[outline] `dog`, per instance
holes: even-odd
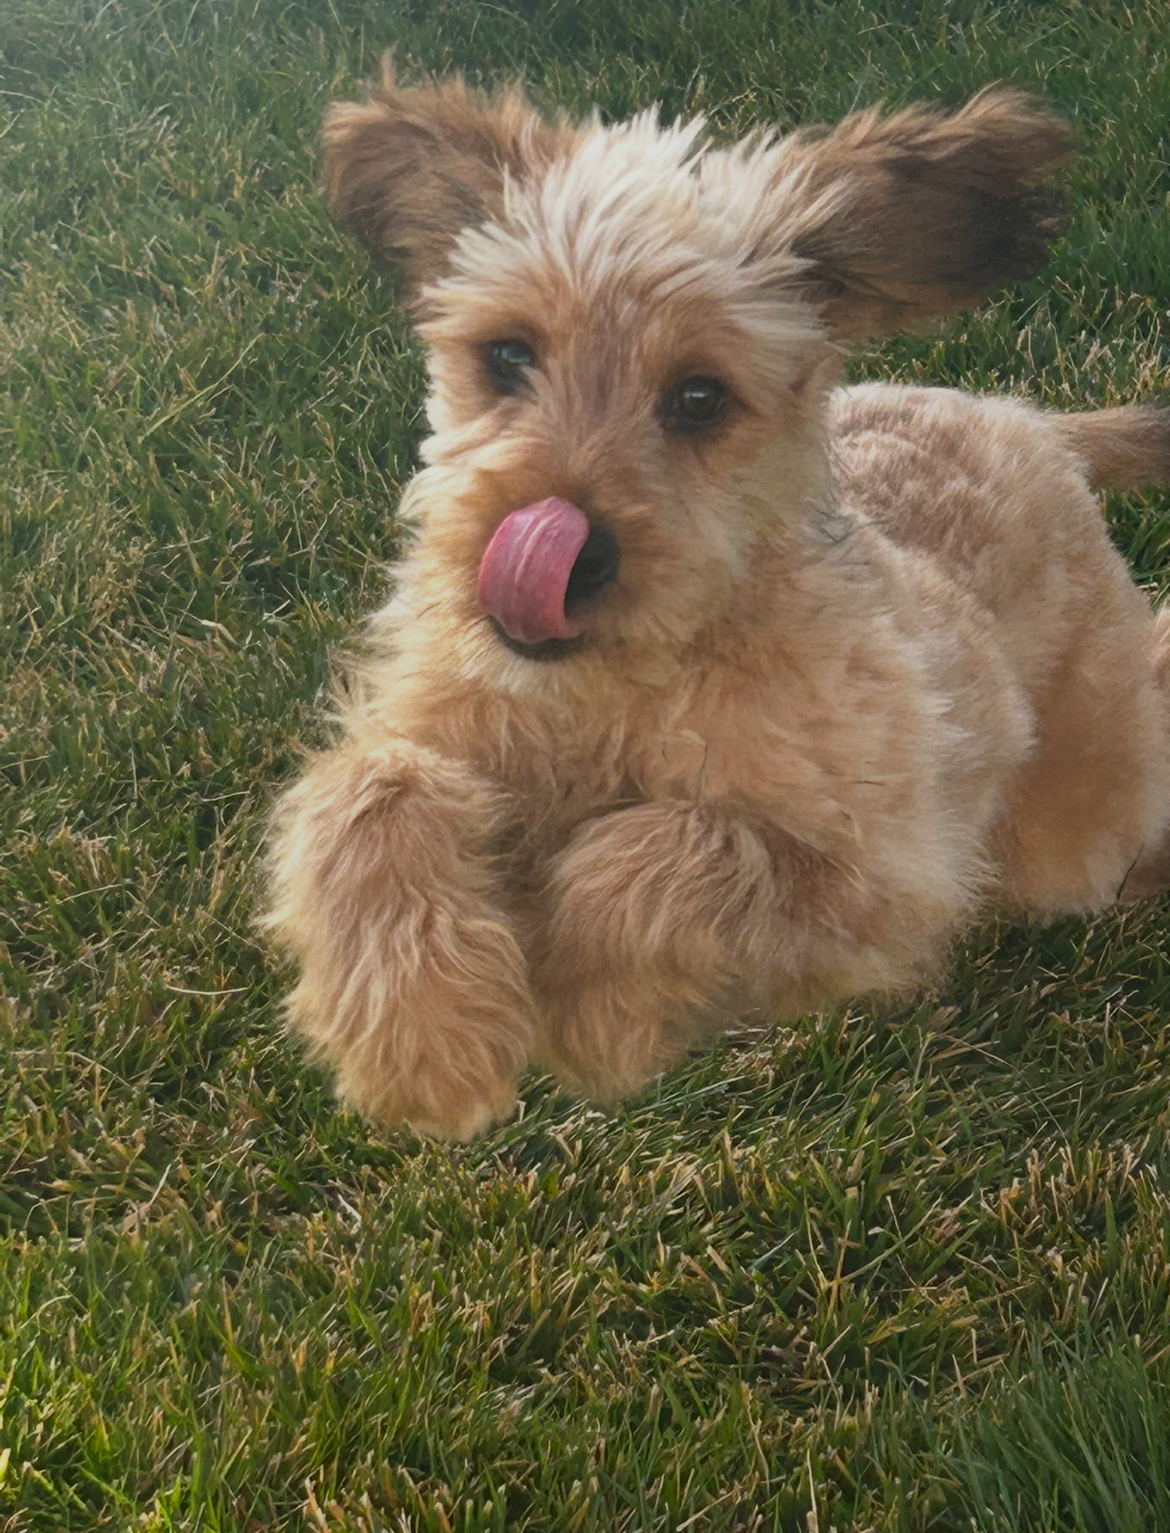
[[[400,513],[416,534],[339,706],[340,737],[277,802],[270,839],[268,928],[299,966],[290,1021],[334,1071],[340,1096],[372,1118],[462,1140],[509,1113],[529,1060],[600,1101],[632,1093],[746,1015],[778,1020],[919,983],[971,921],[996,908],[1046,919],[1154,892],[1170,883],[1170,617],[1153,613],[1111,544],[1094,491],[1170,477],[1170,412],[1134,406],[1068,415],[942,389],[840,383],[843,350],[855,339],[921,327],[1039,269],[1058,225],[1051,181],[1071,150],[1067,125],[1024,92],[992,87],[958,110],[860,111],[835,126],[718,145],[699,122],[663,125],[652,112],[617,125],[540,116],[516,87],[486,95],[453,78],[407,87],[389,62],[367,101],[333,106],[324,131],[331,214],[400,276],[429,360],[428,437]]]

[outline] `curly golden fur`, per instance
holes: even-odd
[[[1091,489],[1168,474],[1170,430],[1157,410],[1054,416],[1010,400],[893,386],[838,387],[841,340],[930,321],[1038,268],[1055,227],[1047,183],[1069,150],[1065,125],[1020,93],[991,89],[957,112],[855,113],[835,129],[712,145],[699,124],[544,121],[516,90],[485,98],[456,80],[406,89],[389,68],[369,102],[335,106],[325,128],[332,212],[402,275],[429,355],[431,433],[401,511],[417,531],[343,710],[340,738],[279,801],[271,850],[270,928],[300,966],[290,1019],[335,1070],[341,1096],[372,1116],[447,1136],[470,1136],[509,1110],[529,1059],[600,1098],[633,1091],[745,1012],[774,1019],[916,981],[983,908],[1088,912],[1164,881],[1170,808],[1167,619],[1153,615],[1112,546]],[[557,535],[601,529],[613,556],[571,614],[518,638],[484,596],[484,568],[521,507],[548,518]],[[513,550],[507,576],[531,605],[533,596]]]

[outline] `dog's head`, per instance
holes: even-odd
[[[708,143],[701,123],[662,127],[651,113],[617,126],[542,119],[515,90],[487,98],[456,80],[406,89],[387,64],[380,87],[366,104],[334,106],[326,125],[328,191],[334,216],[402,274],[428,350],[431,384],[426,470],[411,501],[431,564],[440,566],[466,622],[529,658],[569,657],[583,646],[680,644],[727,618],[750,618],[768,562],[762,555],[787,535],[826,482],[820,408],[844,340],[918,326],[1040,266],[1055,224],[1045,182],[1069,148],[1066,125],[1014,90],[988,90],[952,116],[915,108],[884,118],[874,110],[851,115],[833,130],[757,136],[729,149]]]

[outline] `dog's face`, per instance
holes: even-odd
[[[787,298],[742,271],[737,231],[717,211],[721,196],[690,162],[694,131],[663,131],[646,118],[622,129],[586,129],[573,152],[530,180],[508,187],[498,218],[462,233],[451,251],[449,274],[424,290],[428,314],[422,325],[432,380],[428,461],[444,471],[440,498],[427,497],[426,535],[444,540],[457,564],[474,577],[479,604],[516,653],[566,658],[584,644],[681,642],[718,617],[751,572],[755,545],[775,529],[775,501],[807,480],[808,437],[815,432],[818,370],[832,354],[824,328],[795,292]]]
[[[828,136],[756,140],[729,150],[703,144],[700,124],[662,128],[649,114],[617,127],[544,122],[516,93],[485,100],[455,82],[412,90],[399,88],[388,68],[379,94],[365,106],[335,107],[326,129],[332,209],[376,252],[402,267],[414,298],[431,371],[429,464],[410,497],[432,565],[440,569],[463,621],[533,662],[622,646],[679,646],[728,617],[750,621],[764,553],[827,487],[819,408],[843,339],[918,322],[976,299],[992,286],[1032,270],[1043,254],[1052,219],[1038,188],[1066,147],[1064,126],[1013,93],[986,94],[957,116],[857,114]]]

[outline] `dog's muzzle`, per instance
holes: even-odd
[[[553,497],[510,513],[498,527],[482,559],[477,580],[480,604],[513,648],[522,653],[559,653],[568,651],[567,642],[581,637],[587,626],[587,610],[593,599],[616,580],[621,553],[617,541],[609,531],[592,523],[581,509],[561,497]]]

